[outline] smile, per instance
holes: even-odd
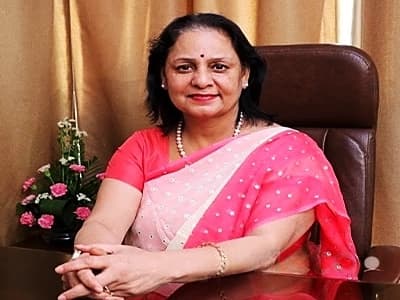
[[[192,94],[188,96],[193,100],[198,101],[207,101],[215,99],[217,96],[218,98],[218,94]]]

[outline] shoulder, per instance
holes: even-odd
[[[146,139],[159,138],[166,137],[163,133],[160,128],[156,127],[148,127],[150,128],[146,128],[138,130],[132,133],[132,135],[127,139],[134,138],[139,138]]]
[[[315,144],[314,140],[310,136],[303,132],[293,128],[282,126],[278,124],[272,124],[274,125],[260,126],[256,126],[252,128],[247,131],[248,136],[257,139],[262,138],[268,143],[273,142],[279,144],[291,143],[296,142],[296,143]]]
[[[277,133],[269,141],[273,141],[277,144],[288,145],[293,145],[302,146],[306,148],[312,148],[317,147],[315,148],[321,149],[320,148],[314,139],[307,134],[299,130],[288,127],[280,126],[272,126],[271,130],[275,129]]]
[[[131,155],[144,157],[149,154],[162,153],[168,153],[168,136],[162,133],[161,129],[156,127],[152,128],[149,128],[138,130],[131,134],[117,149],[116,153],[125,154],[131,156]]]
[[[325,161],[325,156],[322,149],[312,137],[305,133],[299,130],[287,127],[279,126],[269,126],[255,133],[254,139],[260,138],[264,139],[259,148],[255,152],[265,159],[271,158],[271,160],[276,161],[282,164],[290,163],[298,160],[319,158]]]
[[[150,146],[160,144],[160,142],[167,141],[168,137],[162,133],[161,129],[157,127],[150,127],[152,128],[147,128],[139,130],[136,131],[129,136],[125,141],[121,147],[126,147],[135,144],[144,145],[148,145]]]

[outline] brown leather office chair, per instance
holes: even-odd
[[[323,44],[309,44],[305,45],[261,46],[256,48],[266,61],[268,70],[261,97],[260,105],[264,111],[274,116],[277,123],[304,131],[316,140],[333,166],[339,181],[348,211],[352,221],[352,234],[361,263],[370,253],[374,197],[374,191],[376,130],[379,98],[377,70],[371,58],[363,51],[355,47]],[[374,270],[364,270],[360,275],[364,280],[379,281],[398,281],[400,272],[400,248],[387,246],[372,248],[372,254],[378,257],[380,265]]]

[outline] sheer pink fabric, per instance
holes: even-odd
[[[350,232],[350,222],[339,187],[331,166],[313,140],[304,134],[290,129],[274,132],[274,126],[259,131],[222,142],[200,151],[188,157],[158,168],[151,172],[143,187],[143,198],[136,218],[126,238],[126,243],[153,251],[199,247],[203,242],[218,242],[245,236],[262,224],[311,209],[315,209],[316,217],[321,227],[320,245],[313,248],[315,266],[315,271],[323,276],[338,278],[357,278],[359,263]],[[173,288],[169,287],[163,294],[172,292]]]

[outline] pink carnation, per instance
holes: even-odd
[[[29,227],[32,227],[34,224],[36,219],[32,213],[32,212],[29,211],[27,212],[22,213],[19,220],[20,224],[25,225]]]
[[[47,229],[51,229],[54,223],[54,216],[49,214],[44,214],[38,219],[38,223],[41,228]]]
[[[91,212],[90,208],[86,207],[79,207],[73,212],[77,215],[77,219],[84,220],[86,220],[90,214]]]
[[[23,205],[27,205],[33,201],[36,197],[36,195],[32,194],[31,194],[27,196],[21,201],[22,206]]]
[[[56,183],[50,186],[50,188],[51,194],[55,197],[60,197],[66,194],[68,190],[68,188],[66,184],[62,183]]]
[[[100,180],[106,179],[105,178],[105,172],[101,173],[96,174],[96,178]]]
[[[24,182],[22,186],[22,190],[25,192],[30,188],[31,188],[36,181],[36,178],[32,177],[30,178],[25,181]]]
[[[75,164],[71,164],[69,167],[69,169],[70,169],[75,172],[81,173],[85,172],[86,168],[84,165]]]

